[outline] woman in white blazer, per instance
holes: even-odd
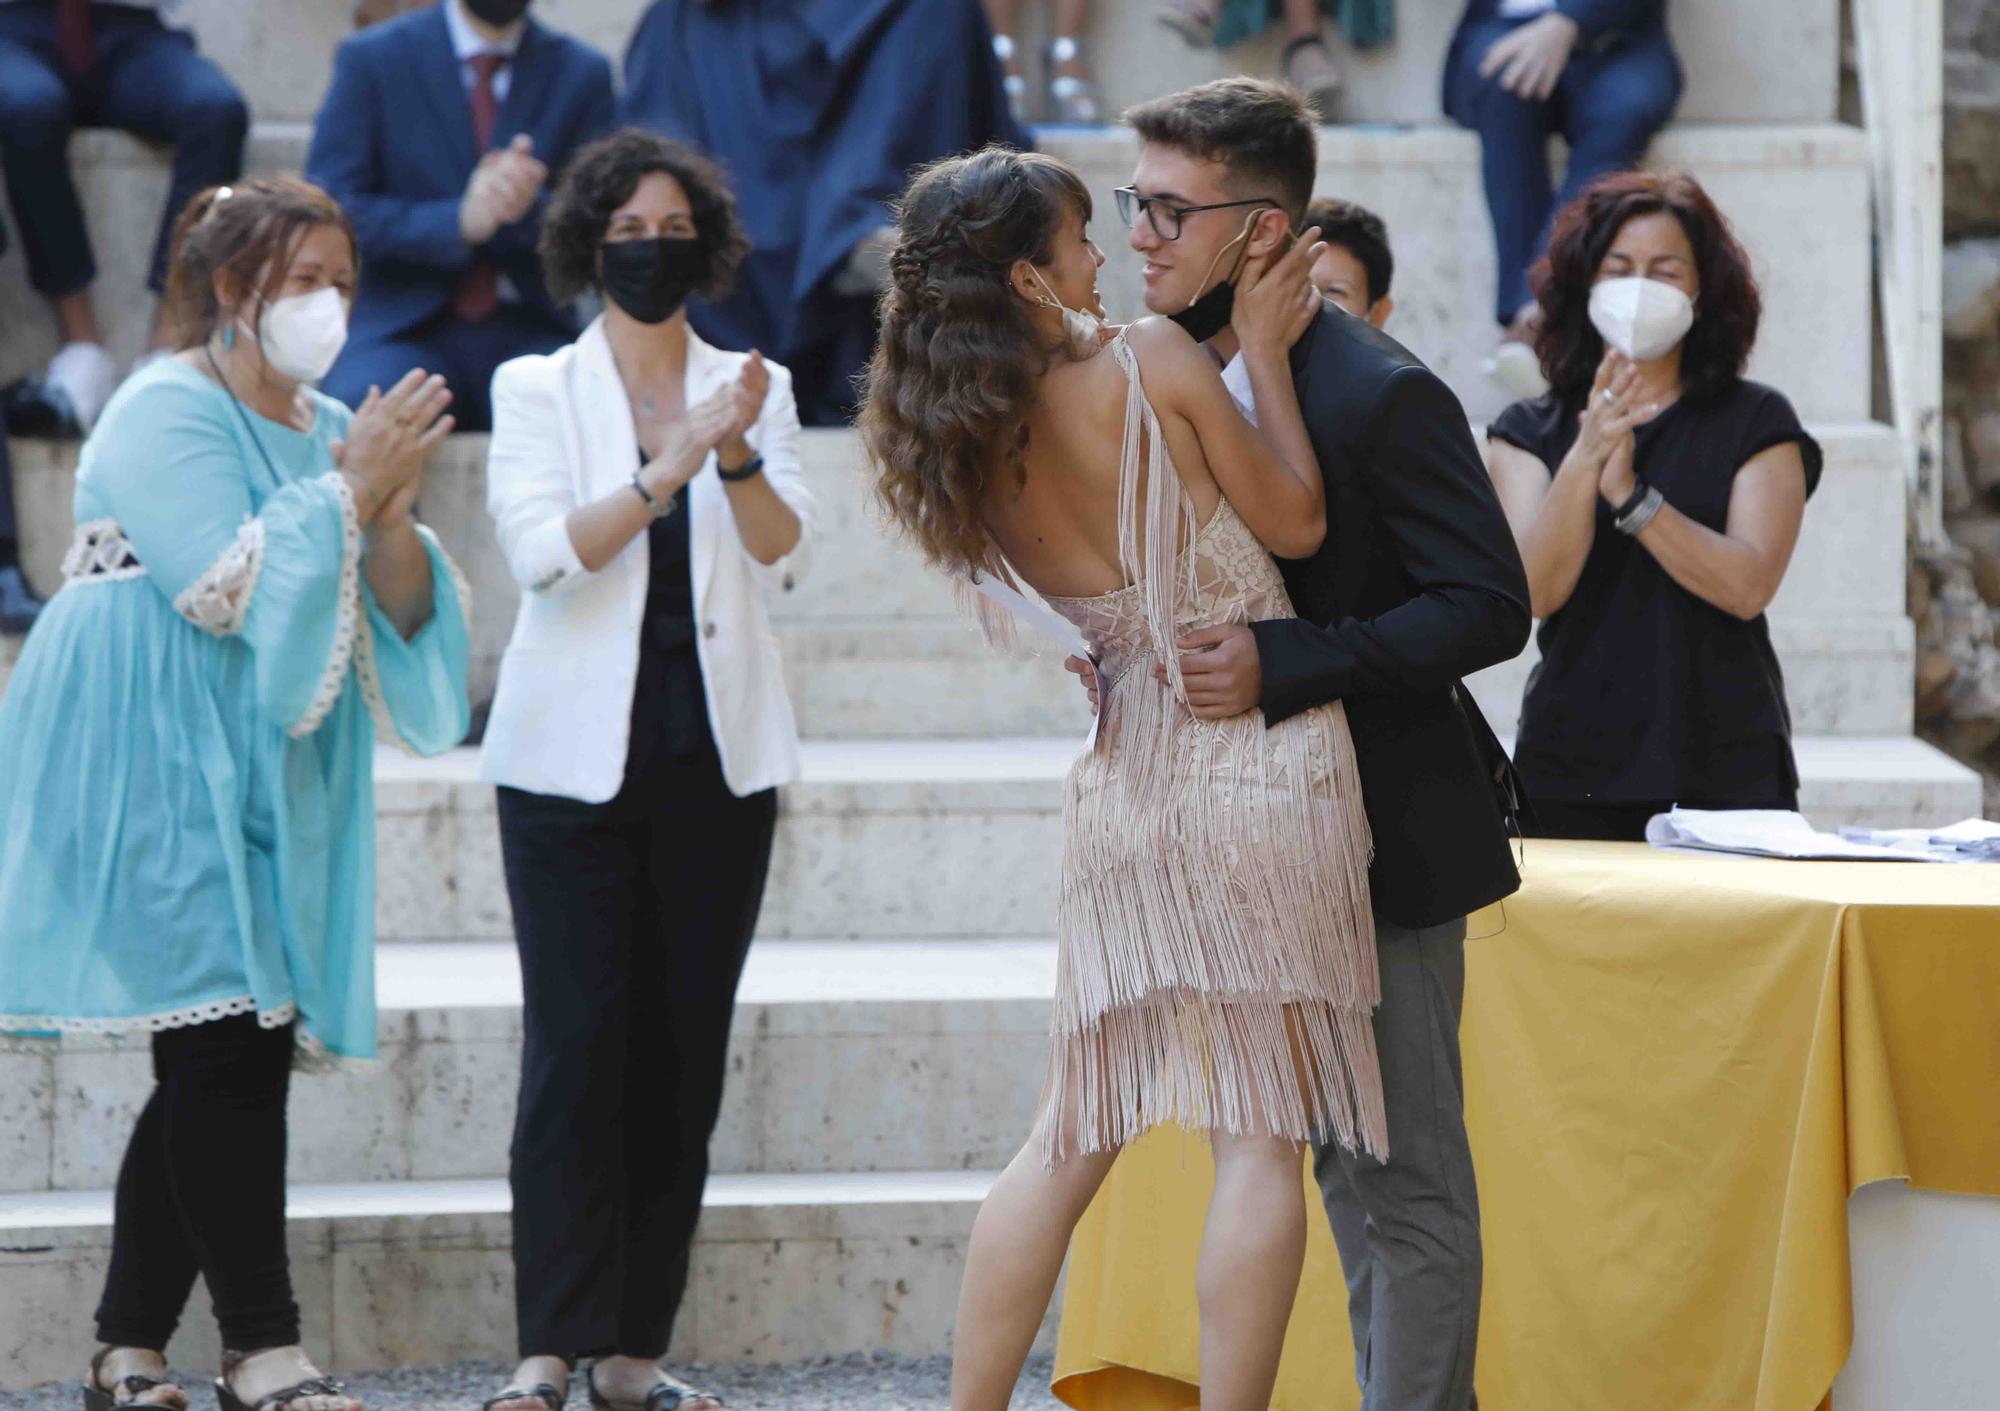
[[[796,730],[762,596],[797,591],[810,544],[812,504],[797,463],[797,417],[786,369],[709,346],[687,328],[684,299],[723,292],[747,249],[729,189],[715,166],[676,143],[629,128],[579,152],[550,203],[540,245],[550,288],[560,299],[599,289],[606,311],[570,347],[505,363],[494,376],[488,502],[509,567],[524,591],[484,738],[481,776],[497,784],[502,850],[525,988],[525,1047],[511,1163],[520,1371],[487,1411],[559,1411],[573,1366],[588,1356],[592,1404],[624,1411],[707,1411],[723,1403],[672,1378],[661,1365],[684,1289],[722,1087],[731,1009],[765,885],[779,786],[797,775]]]

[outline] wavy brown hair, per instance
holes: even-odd
[[[214,286],[219,272],[241,299],[253,291],[267,294],[281,283],[301,242],[314,227],[332,224],[346,237],[358,271],[359,253],[352,225],[340,205],[322,189],[300,178],[282,176],[260,178],[204,190],[191,200],[174,223],[165,304],[178,348],[187,349],[206,342],[216,330],[223,312]]]
[[[1699,288],[1696,319],[1682,347],[1682,381],[1685,395],[1694,401],[1710,397],[1741,376],[1755,342],[1761,316],[1761,295],[1747,255],[1724,216],[1692,174],[1675,170],[1613,173],[1596,180],[1556,216],[1545,257],[1533,268],[1530,281],[1546,318],[1535,340],[1543,375],[1564,401],[1579,401],[1588,392],[1604,354],[1604,342],[1589,319],[1589,300],[1600,266],[1622,227],[1635,217],[1662,212],[1676,216],[1693,248]]]
[[[934,163],[919,172],[899,205],[898,242],[890,258],[892,282],[880,305],[880,339],[865,378],[858,425],[877,470],[877,494],[894,519],[922,548],[929,562],[962,571],[985,563],[988,542],[980,513],[996,462],[1025,481],[1026,407],[1056,351],[1038,338],[1029,304],[1014,292],[1009,277],[1017,259],[1047,265],[1065,214],[1073,210],[1087,223],[1092,209],[1088,191],[1072,168],[1048,156],[992,145],[976,153]]]

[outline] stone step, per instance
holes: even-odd
[[[1056,944],[1041,941],[759,941],[752,949],[734,1014],[725,1103],[710,1149],[712,1169],[728,1175],[998,1169],[1010,1160],[1029,1130],[1043,1080]],[[504,1177],[515,1108],[522,1026],[519,968],[512,941],[386,944],[377,951],[379,1062],[299,1079],[292,1092],[290,1178],[295,1184]],[[0,1191],[85,1190],[114,1186],[126,1138],[153,1084],[145,1038],[74,1035],[56,1049],[0,1053]]]
[[[1726,0],[1678,0],[1669,10],[1669,23],[1687,75],[1679,113],[1683,120],[1709,122],[1794,122],[1827,120],[1836,110],[1839,20],[1836,0],[1787,0],[1746,6]],[[349,8],[319,0],[265,0],[248,7],[235,0],[191,0],[182,11],[204,50],[236,79],[259,118],[311,118],[325,89],[334,49],[348,30]],[[1192,49],[1156,23],[1153,0],[1098,0],[1086,31],[1110,114],[1149,96],[1234,72],[1274,73],[1283,36],[1279,28],[1227,52]],[[1330,41],[1349,80],[1338,115],[1346,122],[1402,123],[1439,121],[1441,63],[1461,5],[1399,5],[1395,42],[1357,55],[1329,25]],[[626,46],[644,5],[637,0],[542,0],[536,13],[549,25],[606,51],[621,74]],[[1028,44],[1042,38],[1044,6],[1025,6]],[[1784,63],[1764,62],[1779,53]]]
[[[1029,938],[1053,934],[1061,840],[1061,780],[1081,745],[1075,738],[807,742],[803,779],[785,791],[759,935],[772,938]],[[490,789],[475,782],[473,752],[466,749],[428,761],[378,754],[379,870],[378,932],[384,941],[506,938],[510,934]],[[1914,738],[1799,736],[1802,810],[1823,826],[1852,823],[1883,827],[1946,823],[1981,812],[1976,774]]]
[[[1765,319],[1751,374],[1784,390],[1810,422],[1854,422],[1870,415],[1870,208],[1865,137],[1857,128],[1822,125],[1676,127],[1661,136],[1648,161],[1694,169],[1735,224],[1764,283]],[[1407,129],[1323,128],[1319,189],[1360,201],[1385,216],[1396,248],[1398,312],[1389,329],[1451,383],[1476,421],[1492,417],[1506,399],[1479,367],[1493,349],[1493,258],[1474,135],[1434,124]],[[129,359],[143,344],[151,306],[141,278],[167,176],[163,155],[119,134],[91,131],[74,138],[73,155],[105,274],[97,301],[115,351]],[[1134,148],[1129,132],[1049,128],[1040,145],[1081,169],[1096,199],[1095,231],[1110,257],[1100,279],[1108,310],[1121,320],[1142,313],[1138,258],[1124,248],[1110,192],[1130,179]],[[19,331],[0,348],[0,383],[41,366],[53,350],[53,324],[25,284],[18,248],[0,261],[0,326]],[[303,162],[307,132],[302,124],[267,124],[254,132],[247,161],[252,172],[294,170]]]
[[[993,1178],[987,1171],[800,1174],[719,1175],[710,1180],[694,1247],[691,1279],[669,1356],[682,1361],[778,1361],[877,1349],[907,1356],[947,1352],[970,1223]],[[335,1372],[507,1357],[513,1344],[514,1315],[508,1190],[501,1179],[295,1185],[289,1192],[289,1255],[306,1345]],[[78,1376],[109,1250],[111,1199],[109,1190],[0,1195],[0,1389]],[[212,1373],[219,1359],[206,1297],[198,1290],[168,1355],[175,1366]],[[1051,1346],[1059,1302],[1044,1323],[1039,1346]]]
[[[1861,129],[1836,125],[1805,126],[1674,126],[1661,135],[1647,156],[1648,166],[1689,168],[1702,180],[1748,250],[1764,293],[1764,320],[1748,375],[1784,390],[1808,422],[1860,422],[1870,415],[1871,238],[1867,146]],[[1321,133],[1318,191],[1358,201],[1384,216],[1397,258],[1396,311],[1388,329],[1454,387],[1474,421],[1489,420],[1508,400],[1479,367],[1495,347],[1493,254],[1475,136],[1450,127],[1410,129],[1328,128]],[[1142,312],[1141,266],[1118,229],[1112,191],[1130,181],[1137,147],[1130,132],[1063,129],[1043,133],[1042,148],[1079,168],[1096,201],[1092,230],[1107,252],[1098,283],[1109,313],[1121,320]]]
[[[1080,695],[1050,662],[1010,659],[986,647],[954,605],[942,575],[926,567],[914,548],[884,527],[858,436],[842,429],[805,432],[802,452],[818,501],[818,546],[808,591],[772,603],[801,731],[813,739],[1079,734],[1088,724]],[[1796,721],[1801,731],[1834,734],[1907,733],[1913,692],[1909,625],[1903,620],[1904,554],[1899,532],[1903,491],[1894,432],[1876,423],[1816,427],[1827,454],[1827,473],[1808,511],[1797,551],[1772,615],[1782,661],[1793,681]],[[468,574],[476,596],[470,688],[475,702],[489,699],[519,594],[500,559],[484,504],[484,436],[451,437],[428,470],[421,510]],[[70,533],[74,446],[18,440],[13,456],[27,570],[44,591],[54,591]],[[1480,699],[1505,702],[1496,719],[1512,719],[1529,659],[1494,672]]]

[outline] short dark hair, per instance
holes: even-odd
[[[1320,198],[1309,203],[1304,218],[1304,227],[1319,226],[1322,240],[1347,250],[1363,267],[1368,282],[1367,303],[1371,305],[1390,294],[1394,269],[1394,260],[1385,224],[1376,213],[1354,203],[1334,198]]]
[[[735,195],[720,165],[680,142],[629,126],[578,150],[565,170],[544,215],[538,250],[551,297],[565,302],[596,286],[598,250],[612,214],[630,198],[644,176],[660,172],[672,176],[686,193],[708,264],[694,292],[710,299],[727,293],[750,246],[737,214]]]
[[[1700,288],[1697,317],[1683,345],[1682,380],[1686,396],[1697,401],[1718,392],[1741,376],[1753,348],[1761,317],[1761,295],[1748,257],[1726,220],[1698,181],[1684,170],[1616,172],[1597,179],[1556,216],[1545,257],[1535,266],[1530,280],[1545,317],[1535,343],[1542,370],[1551,387],[1566,400],[1580,400],[1591,385],[1604,352],[1603,341],[1589,319],[1588,305],[1598,270],[1621,228],[1635,217],[1667,211],[1678,219],[1693,249]]]
[[[346,212],[324,190],[298,177],[272,176],[209,188],[193,197],[175,221],[164,302],[178,347],[185,349],[205,343],[218,327],[222,311],[213,283],[220,272],[245,296],[252,291],[268,293],[283,278],[302,241],[313,228],[330,225],[343,233],[358,267],[358,243]]]
[[[1143,102],[1127,110],[1123,118],[1144,143],[1174,148],[1199,158],[1224,162],[1240,195],[1267,195],[1275,199],[1298,230],[1310,197],[1317,168],[1317,134],[1311,111],[1293,88],[1266,80],[1239,76],[1215,80],[1181,92]]]

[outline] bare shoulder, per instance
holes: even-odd
[[[1165,366],[1185,366],[1192,360],[1209,360],[1198,343],[1180,326],[1164,316],[1152,315],[1137,320],[1125,326],[1123,337],[1141,360],[1158,360]]]

